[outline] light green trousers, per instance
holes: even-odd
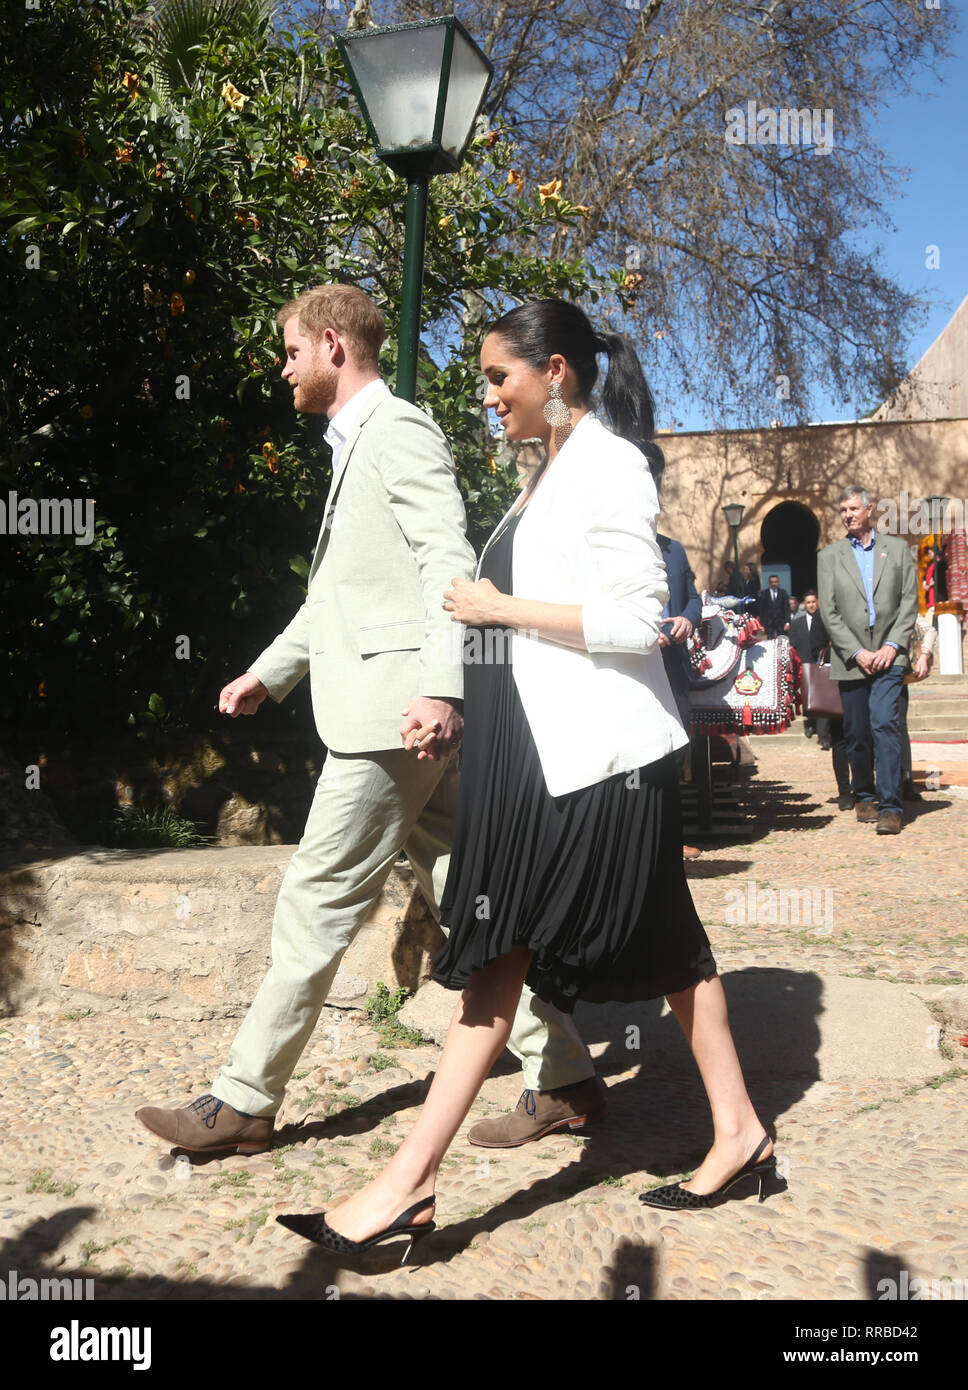
[[[212,1086],[212,1093],[238,1110],[254,1116],[273,1116],[281,1105],[286,1086],[312,1034],[344,952],[376,903],[400,850],[405,851],[424,896],[435,916],[447,873],[459,783],[455,754],[447,762],[422,760],[402,749],[354,756],[328,753],[318,780],[305,831],[283,879],[274,916],[271,943],[272,964],[238,1032],[228,1060]],[[525,986],[508,1045],[523,1064],[525,1087],[545,1091],[592,1077],[593,1063],[570,1017],[539,1000]]]

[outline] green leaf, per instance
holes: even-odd
[[[28,230],[41,223],[44,220],[39,216],[29,216],[22,219],[11,227],[5,234],[8,238],[15,238],[22,235]]]

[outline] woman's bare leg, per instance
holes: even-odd
[[[430,1091],[412,1130],[381,1174],[372,1182],[327,1213],[327,1224],[350,1240],[362,1240],[386,1228],[414,1202],[433,1193],[438,1167],[501,1050],[505,1047],[533,953],[518,946],[474,973],[456,1008]],[[417,1216],[417,1224],[433,1219],[429,1208]]]
[[[690,1180],[681,1185],[687,1190],[702,1194],[713,1192],[750,1159],[765,1131],[750,1101],[729,1026],[725,994],[719,976],[713,975],[687,990],[667,996],[671,1008],[684,1032],[700,1071],[712,1112],[714,1131],[714,1143],[702,1164]],[[765,1148],[759,1159],[767,1158],[774,1152],[771,1142]]]

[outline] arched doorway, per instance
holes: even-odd
[[[820,533],[819,523],[810,509],[801,503],[786,501],[774,506],[762,522],[760,537],[762,549],[761,573],[765,582],[771,564],[787,564],[791,572],[791,593],[801,597],[806,589],[816,587],[817,575],[817,549]]]

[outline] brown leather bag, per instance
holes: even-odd
[[[802,703],[806,716],[811,719],[819,717],[835,719],[841,719],[843,715],[843,707],[838,683],[831,678],[829,664],[804,663],[801,668],[801,685]]]

